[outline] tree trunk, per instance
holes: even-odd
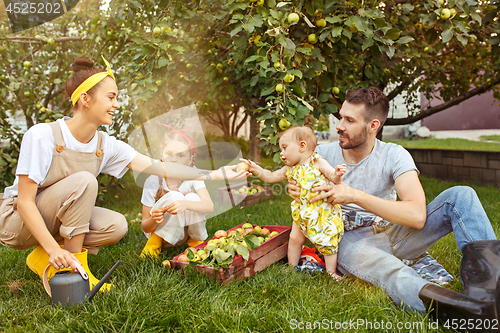
[[[256,114],[252,114],[250,118],[250,137],[249,158],[253,161],[259,163],[260,161],[260,147],[258,146],[259,140],[260,139],[255,137],[260,133],[260,127],[258,122],[257,121],[257,116]]]

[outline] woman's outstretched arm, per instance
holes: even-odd
[[[135,171],[154,175],[182,180],[226,180],[243,179],[247,177],[247,172],[243,171],[237,172],[233,171],[237,168],[237,165],[222,167],[216,170],[206,170],[194,168],[180,164],[168,162],[161,162],[141,154],[139,154],[126,166]]]

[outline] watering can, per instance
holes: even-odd
[[[78,261],[76,264],[78,272],[68,271],[59,271],[51,278],[49,286],[48,277],[48,272],[49,266],[44,270],[43,280],[44,286],[47,292],[52,299],[53,306],[60,304],[67,307],[77,306],[86,302],[90,303],[95,295],[113,272],[121,262],[120,259],[105,275],[94,288],[90,290],[88,275]]]

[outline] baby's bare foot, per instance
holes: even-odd
[[[337,282],[341,281],[343,278],[343,277],[335,273],[327,273]]]

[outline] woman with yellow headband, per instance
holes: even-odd
[[[202,180],[241,179],[247,175],[243,172],[233,172],[236,166],[226,167],[213,171],[200,170],[178,164],[155,161],[139,153],[127,144],[97,130],[98,126],[112,124],[114,114],[120,106],[117,100],[118,91],[113,74],[106,60],[107,71],[95,67],[89,58],[76,58],[72,66],[74,73],[66,82],[66,90],[72,101],[74,114],[73,118],[65,117],[49,124],[41,123],[30,128],[23,137],[14,185],[5,189],[0,209],[0,241],[3,245],[18,249],[26,249],[36,246],[26,259],[28,267],[41,277],[46,269],[50,278],[59,270],[77,270],[78,261],[88,273],[91,287],[99,282],[91,273],[87,264],[87,252],[96,254],[101,246],[115,243],[127,234],[127,221],[121,213],[94,206],[99,187],[95,176],[102,172],[120,178],[129,169],[164,177],[169,177],[181,180]]]

